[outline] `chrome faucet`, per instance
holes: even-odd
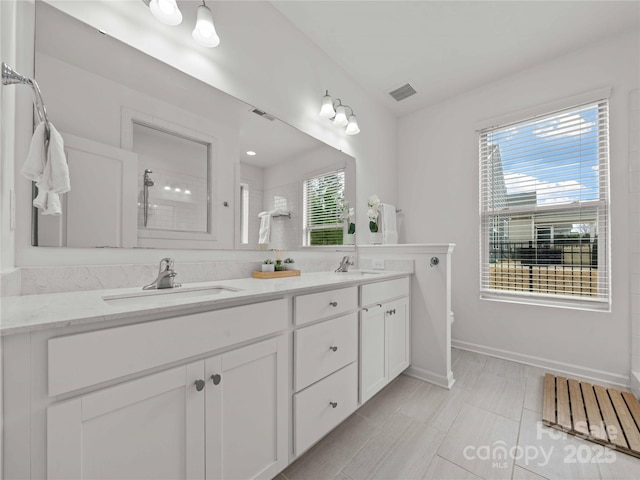
[[[160,261],[159,272],[155,281],[150,284],[143,287],[143,290],[173,288],[182,286],[180,285],[182,284],[174,282],[177,273],[174,269],[174,260],[171,258],[164,258]]]
[[[354,261],[352,256],[344,256],[341,261],[339,267],[334,271],[337,272],[348,272],[348,270],[349,266],[353,266],[354,265]]]

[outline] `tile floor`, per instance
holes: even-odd
[[[541,422],[543,379],[544,370],[465,351],[454,349],[452,367],[457,382],[450,391],[401,375],[282,473],[275,480],[446,479],[538,479],[613,479],[640,480],[640,460],[543,426]]]

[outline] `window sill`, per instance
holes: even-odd
[[[331,251],[340,252],[353,252],[357,249],[355,245],[321,245],[305,246],[303,245],[298,248],[301,250],[310,251],[314,251],[333,252]]]
[[[546,307],[563,308],[568,309],[589,311],[602,312],[604,313],[611,312],[611,305],[610,300],[578,298],[571,296],[564,296],[558,295],[553,297],[526,293],[510,294],[502,292],[490,291],[482,291],[479,299],[484,300],[508,303]]]

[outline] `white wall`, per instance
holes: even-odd
[[[374,192],[386,201],[397,203],[396,119],[390,112],[376,103],[324,53],[267,2],[215,2],[211,7],[216,17],[216,27],[223,43],[213,51],[204,50],[193,43],[188,33],[185,37],[185,44],[167,38],[177,30],[169,29],[155,21],[140,0],[132,0],[125,2],[89,1],[64,2],[49,1],[80,19],[158,58],[168,60],[178,68],[234,96],[271,113],[285,122],[355,157],[358,163],[358,216],[361,232],[366,226],[366,197]],[[27,215],[18,219],[20,233],[16,240],[16,265],[92,264],[119,263],[125,259],[134,259],[134,263],[152,262],[163,253],[156,250],[131,252],[62,249],[56,250],[29,247],[29,231],[26,225],[30,220]],[[362,133],[354,137],[348,137],[317,116],[320,99],[326,88],[341,97],[356,109]],[[26,179],[16,176],[17,195],[20,202],[27,198],[30,187]],[[117,14],[120,7],[144,14],[143,21],[133,15],[124,16]],[[19,132],[17,143],[27,146],[30,133],[26,130]],[[201,254],[203,258],[218,258],[225,253],[208,251]],[[28,74],[33,66],[27,65],[22,69]],[[189,30],[190,26],[185,22],[180,28]],[[19,3],[32,4],[31,0]]]
[[[398,124],[400,205],[405,213],[404,238],[409,243],[453,242],[457,246],[452,261],[453,309],[456,321],[453,327],[453,342],[463,347],[628,384],[630,365],[630,337],[629,249],[631,237],[628,223],[630,198],[628,185],[629,91],[639,88],[639,32],[634,31],[537,66],[402,118]],[[613,87],[610,102],[611,155],[612,311],[606,313],[479,300],[479,220],[478,137],[475,131],[480,122],[607,86]]]
[[[640,397],[640,88],[630,93],[629,104],[630,121],[629,126],[629,168],[630,218],[629,222],[631,239],[630,246],[631,267],[630,271],[632,339],[632,385],[636,395]]]

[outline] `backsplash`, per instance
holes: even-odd
[[[120,288],[141,287],[154,281],[158,272],[158,263],[150,264],[93,265],[73,266],[25,267],[1,274],[1,296],[29,295]],[[175,269],[178,273],[176,281],[182,283],[190,283],[226,280],[251,277],[253,271],[259,270],[263,258],[275,258],[274,252],[269,251],[247,253],[247,259],[221,260],[198,262],[182,262],[176,258]],[[357,255],[354,251],[310,252],[285,252],[283,256],[291,256],[295,258],[297,267],[304,273],[331,271],[336,269],[343,255]],[[385,270],[403,271],[414,273],[414,260],[385,258]],[[363,257],[357,264],[356,268],[372,269],[372,258]]]
[[[28,267],[19,269],[8,278],[3,274],[2,296],[17,295],[25,295],[133,287],[141,287],[154,281],[158,272],[158,264],[146,265],[104,265],[82,266]],[[231,261],[223,261],[184,263],[176,262],[175,269],[178,273],[176,281],[182,283],[189,283],[244,278],[251,277],[253,271],[260,268],[260,261],[235,260]],[[330,271],[336,268],[343,253],[324,254],[321,258],[300,258],[299,252],[290,252],[296,259],[297,266],[304,272]],[[264,252],[264,258],[274,258],[273,252]]]

